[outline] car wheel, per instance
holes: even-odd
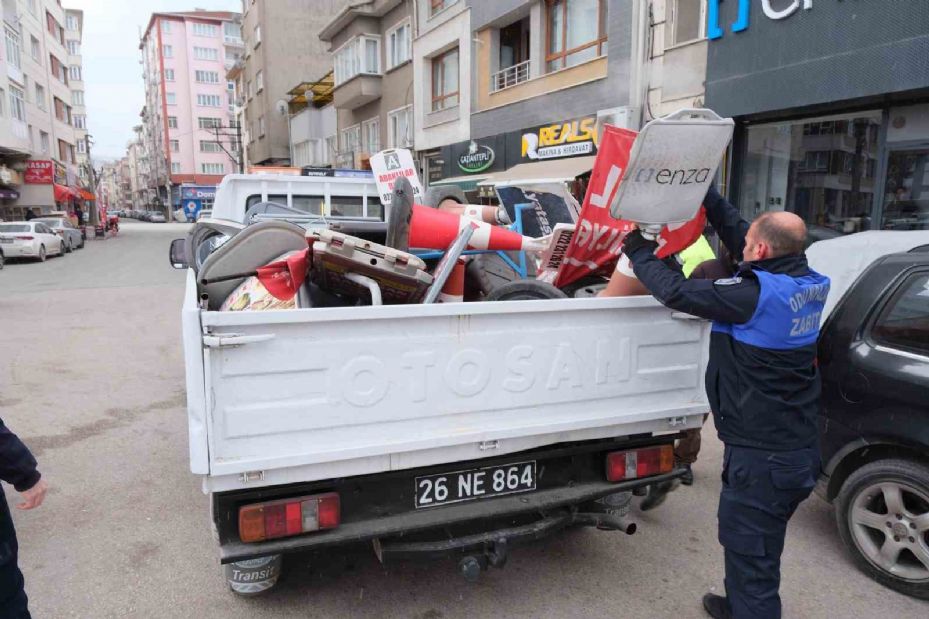
[[[46,250],[44,245],[41,245],[40,248],[38,256],[38,261],[43,262],[46,260],[47,256]]]
[[[876,581],[901,593],[923,599],[929,599],[929,466],[905,460],[889,459],[867,464],[849,476],[843,485],[836,503],[836,517],[840,535],[857,566]]]
[[[65,247],[65,252],[68,253],[72,253],[73,249],[71,242],[69,241]]]
[[[552,285],[542,281],[529,279],[514,281],[501,285],[490,293],[487,297],[487,301],[533,300],[558,299],[568,298],[566,294]]]
[[[63,256],[66,252],[66,244],[62,241],[60,244],[59,248],[58,257]]]
[[[2,270],[4,266],[5,262],[4,254],[0,253],[0,270]]]

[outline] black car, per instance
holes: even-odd
[[[823,461],[823,470],[816,493],[834,505],[839,534],[858,567],[882,584],[909,595],[929,600],[929,246],[920,246],[908,252],[886,255],[874,261],[845,293],[823,327],[819,345],[819,364],[823,381],[823,411],[819,421]]]

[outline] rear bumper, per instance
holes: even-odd
[[[30,245],[8,244],[3,244],[0,248],[6,258],[33,257],[38,255],[38,252]]]
[[[260,543],[246,543],[230,541],[221,545],[220,552],[221,562],[225,564],[275,554],[281,554],[368,541],[458,524],[529,513],[538,513],[541,518],[539,522],[503,532],[515,541],[531,541],[553,533],[574,522],[574,514],[568,507],[589,502],[608,495],[680,477],[686,469],[675,469],[672,473],[618,483],[592,481],[525,494],[517,494],[480,501],[439,507],[344,524],[334,530]],[[479,535],[472,540],[461,538],[446,538],[447,550],[464,549],[487,540]],[[426,545],[420,554],[412,547],[403,548],[403,554],[435,555],[435,545]],[[491,529],[490,534],[501,533]]]

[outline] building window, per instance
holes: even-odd
[[[215,141],[204,140],[200,140],[199,144],[200,152],[207,153],[217,153],[221,152],[221,148],[219,143]]]
[[[78,153],[82,154],[86,154],[87,150],[86,147],[86,143],[85,139],[78,139],[77,142],[77,149]]]
[[[457,3],[458,0],[430,0],[431,4],[431,8],[430,15],[434,15],[440,12],[446,8],[453,5]]]
[[[37,16],[37,0],[28,0],[28,5],[29,11],[33,16]]]
[[[49,154],[50,150],[50,137],[48,133],[40,130],[40,149],[43,154]]]
[[[177,129],[178,127],[178,121],[176,116],[168,116],[168,125],[169,129]]]
[[[390,70],[410,60],[411,56],[411,22],[407,20],[388,31],[386,35],[387,47],[386,51],[387,69]]]
[[[65,45],[64,30],[50,12],[46,11],[47,30],[54,38],[64,46]]]
[[[673,0],[668,3],[668,9],[670,13],[667,17],[667,23],[665,28],[666,48],[689,42],[702,39],[704,35],[704,26],[706,19],[704,15],[705,3],[700,1],[688,0]]]
[[[162,19],[161,22],[161,29],[163,33],[170,33],[171,31],[171,25],[172,27],[171,21]]]
[[[59,153],[59,157],[60,161],[68,163],[72,163],[74,159],[73,154],[73,146],[70,144],[62,140],[58,140]]]
[[[5,115],[6,95],[6,91],[0,87],[0,117],[6,116]]]
[[[168,69],[167,67],[164,71],[165,75],[165,81],[169,81],[171,82],[175,81],[175,73],[174,69]]]
[[[227,42],[237,43],[241,43],[241,27],[237,24],[233,22],[224,22],[223,26],[224,30],[224,37]]]
[[[253,95],[252,84],[251,80],[246,81],[246,94],[249,100],[250,99],[251,99]]]
[[[411,131],[412,127],[412,106],[408,106],[389,113],[388,119],[389,123],[388,132],[389,148],[401,148],[408,147],[412,145]]]
[[[340,145],[342,153],[346,155],[353,155],[357,153],[361,150],[361,129],[360,125],[354,125],[343,130],[340,135],[341,144]]]
[[[253,32],[254,36],[254,48],[257,48],[261,41],[261,34],[260,25],[256,25]]]
[[[178,162],[172,162],[171,165],[171,173],[174,174],[180,174],[181,172],[181,164]]]
[[[871,330],[871,335],[876,343],[895,349],[922,355],[929,355],[929,304],[925,301],[929,293],[929,276],[924,271],[910,276],[901,288],[882,311]]]
[[[41,45],[38,39],[34,36],[30,36],[30,42],[31,56],[36,62],[41,64]]]
[[[60,81],[67,84],[67,71],[64,64],[60,62],[58,58],[53,55],[50,55],[50,61],[51,73]]]
[[[9,26],[5,26],[6,61],[11,65],[18,69],[22,69],[21,56],[21,40],[19,34]]]
[[[265,118],[263,114],[258,120],[258,133],[259,137],[264,136],[266,128],[265,125]]]
[[[36,83],[35,86],[35,91],[36,105],[42,110],[46,110],[47,103],[45,89],[44,87]]]
[[[194,55],[195,59],[200,60],[205,60],[214,61],[218,60],[218,52],[216,48],[199,47],[195,46],[194,49]]]
[[[221,127],[222,123],[220,118],[198,117],[198,125],[200,129],[211,129],[215,127]]]
[[[332,164],[336,158],[338,150],[338,142],[337,135],[334,134],[327,137],[325,141],[326,149],[325,163]]]
[[[80,42],[75,40],[67,40],[67,48],[70,55],[75,56],[80,55],[81,51],[80,50]]]
[[[362,130],[363,146],[362,150],[370,155],[375,154],[380,151],[380,135],[379,118],[375,117],[362,123]]]
[[[173,47],[170,45],[163,45],[162,52],[162,56],[165,58],[172,58],[173,56]]]
[[[77,106],[81,106],[85,105],[84,91],[80,90],[72,91],[72,104]]]
[[[607,50],[606,24],[607,20],[607,0],[546,0],[546,17],[547,29],[546,52],[546,68],[548,72],[554,71],[579,64],[606,54]]]
[[[883,209],[882,228],[894,230],[929,230],[929,148],[919,148],[891,149],[887,156],[887,176],[883,194]]]
[[[66,16],[66,26],[67,30],[72,31],[79,31],[79,23],[76,15],[70,14]]]
[[[11,84],[10,87],[10,101],[11,117],[21,122],[26,123],[25,94],[23,90]]]
[[[260,70],[258,70],[255,77],[257,92],[261,92],[264,88],[263,79],[263,72]]]
[[[170,150],[173,152],[179,152],[179,140],[173,139],[169,141],[170,146]]]
[[[213,71],[209,71],[195,70],[195,82],[201,83],[218,84],[220,80],[218,72]]]
[[[193,33],[195,36],[214,37],[218,36],[218,27],[215,25],[198,22],[193,22]]]
[[[62,100],[56,97],[53,97],[55,116],[59,121],[67,124],[71,124],[70,109]]]
[[[459,55],[458,48],[454,48],[432,60],[432,110],[437,111],[457,106],[459,101]]]
[[[86,129],[86,115],[80,114],[74,114],[73,119],[74,127],[80,129]]]
[[[82,74],[80,65],[71,65],[69,68],[69,77],[70,81],[82,81]]]
[[[167,105],[175,105],[176,103],[176,94],[173,92],[167,92],[166,95],[166,101]]]
[[[206,174],[219,175],[224,174],[224,164],[220,163],[201,163],[201,173]]]
[[[786,211],[796,213],[808,224],[811,239],[823,238],[872,228],[871,214],[876,186],[874,171],[879,150],[878,137],[882,117],[879,111],[860,113],[853,117],[831,117],[754,125],[747,128],[740,188],[737,203],[746,219],[750,220],[767,211]]]
[[[197,94],[197,105],[204,107],[219,107],[223,104],[221,102],[221,98],[219,95],[201,94]]]
[[[380,38],[366,36],[359,36],[346,43],[335,52],[334,68],[335,74],[335,85],[337,86],[351,79],[360,74],[380,74],[380,68],[379,58],[380,54]]]

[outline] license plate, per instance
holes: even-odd
[[[530,461],[419,477],[415,478],[415,508],[423,508],[536,490],[536,461]]]

